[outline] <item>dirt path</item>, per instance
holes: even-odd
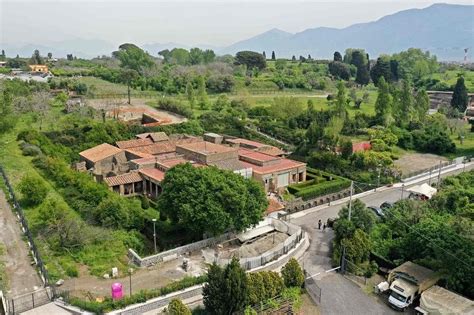
[[[12,297],[33,291],[42,286],[42,283],[35,268],[31,264],[32,260],[29,254],[29,250],[26,243],[22,238],[23,234],[16,216],[12,211],[10,206],[7,201],[4,192],[0,189],[0,243],[4,245],[5,253],[1,258],[5,265],[5,272],[8,278],[8,287],[7,294]]]

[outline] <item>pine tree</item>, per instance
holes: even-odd
[[[265,59],[266,59],[266,54],[264,50],[262,54]]]
[[[397,106],[396,114],[395,116],[397,121],[402,127],[406,127],[413,119],[415,115],[414,105],[413,90],[411,85],[408,80],[403,80],[402,87],[400,95]]]
[[[292,57],[292,61],[296,61],[296,58],[294,54]]]
[[[376,118],[379,123],[386,126],[390,123],[392,110],[392,104],[393,100],[389,88],[389,84],[385,81],[384,77],[381,77],[377,85],[378,87],[378,95],[376,100],[375,107]]]
[[[273,50],[272,52],[271,59],[274,60],[276,60],[275,52]]]
[[[199,105],[201,109],[207,109],[209,104],[208,96],[207,94],[205,80],[203,76],[200,76],[198,80],[198,89]]]
[[[194,89],[191,82],[188,82],[186,86],[186,90],[187,98],[189,102],[191,108],[194,109],[195,103],[195,96]]]
[[[429,109],[430,100],[426,90],[422,89],[422,90],[418,91],[415,98],[415,107],[417,115],[418,121],[423,121],[426,116]]]
[[[454,88],[453,95],[451,101],[451,106],[457,109],[459,112],[464,113],[466,110],[468,103],[468,96],[466,87],[464,81],[464,77],[460,76],[457,80],[456,84]]]

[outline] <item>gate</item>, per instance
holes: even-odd
[[[307,273],[305,269],[305,288],[307,292],[314,302],[319,305],[321,304],[321,298],[322,290],[317,284],[314,278]]]

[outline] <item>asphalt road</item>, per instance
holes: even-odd
[[[356,284],[336,272],[325,272],[331,268],[331,243],[335,233],[330,229],[323,230],[318,229],[318,219],[325,223],[328,218],[336,218],[340,209],[347,204],[348,200],[335,201],[332,206],[324,205],[309,209],[293,214],[289,220],[307,231],[310,237],[310,247],[301,260],[304,269],[311,275],[315,275],[316,282],[322,290],[320,307],[322,314],[399,314],[390,308],[378,298],[365,294]],[[397,184],[392,187],[384,187],[375,192],[367,192],[354,198],[359,199],[368,206],[380,206],[384,201],[394,202],[402,199],[402,189],[401,184]],[[407,198],[406,189],[416,185],[429,182],[433,183],[437,181],[437,174],[432,174],[431,182],[426,176],[406,183],[403,188],[403,198]],[[442,178],[460,173],[464,168],[452,171],[447,171],[441,175]],[[465,171],[474,169],[474,163],[466,165]]]

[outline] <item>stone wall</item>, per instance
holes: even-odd
[[[450,106],[451,101],[453,92],[449,91],[427,91],[430,101],[430,109],[438,110],[438,109],[442,107],[446,107]],[[469,103],[473,103],[474,101],[474,93],[469,93]]]
[[[350,195],[350,189],[346,189],[339,192],[334,193],[318,197],[308,200],[303,200],[302,198],[298,198],[292,201],[287,202],[285,206],[285,211],[289,213],[293,213],[314,207],[324,204],[329,203],[336,200],[341,199]]]

